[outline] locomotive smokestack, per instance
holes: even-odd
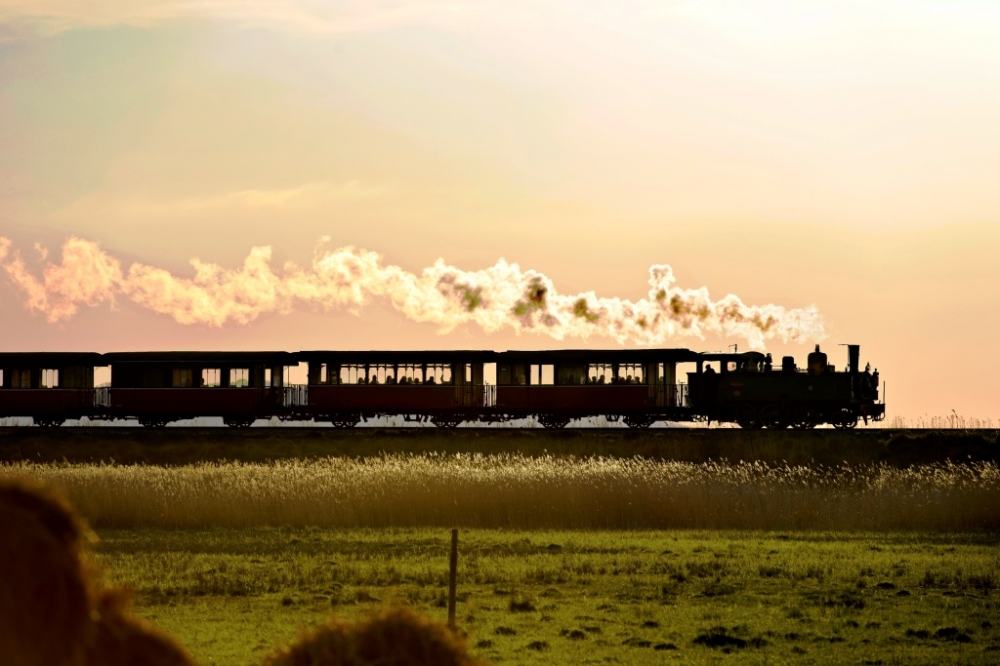
[[[851,375],[859,373],[860,345],[847,345],[849,354],[849,367]]]

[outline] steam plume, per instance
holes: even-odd
[[[40,277],[31,272],[9,239],[0,237],[0,266],[23,293],[26,307],[55,323],[75,316],[81,304],[95,306],[123,298],[182,323],[219,327],[231,322],[246,324],[267,313],[287,313],[299,307],[329,310],[346,308],[356,313],[372,298],[383,299],[412,321],[435,323],[445,333],[464,323],[473,323],[490,333],[506,328],[548,335],[555,339],[607,336],[621,343],[660,345],[677,336],[703,336],[707,333],[746,339],[753,348],[763,348],[767,339],[800,342],[823,339],[823,322],[815,307],[791,310],[775,304],[748,305],[732,294],[713,301],[706,288],[686,289],[678,287],[670,265],[658,264],[649,268],[649,296],[635,301],[598,296],[591,291],[573,295],[560,294],[546,275],[500,259],[494,266],[476,271],[464,271],[439,260],[418,274],[384,263],[378,253],[350,247],[327,250],[319,247],[308,269],[287,262],[279,271],[271,267],[271,247],[253,247],[240,268],[228,269],[193,258],[194,278],[178,277],[161,268],[135,263],[124,270],[120,261],[102,250],[97,243],[72,237],[63,245],[61,263],[47,262]]]

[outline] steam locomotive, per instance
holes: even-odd
[[[83,416],[92,421],[138,420],[145,427],[162,427],[176,420],[219,416],[229,427],[248,427],[259,419],[325,422],[344,429],[372,419],[396,415],[450,429],[462,423],[487,424],[531,417],[547,428],[562,428],[575,419],[599,417],[640,429],[661,421],[735,423],[746,429],[812,428],[826,423],[842,429],[885,418],[877,371],[859,370],[860,346],[848,345],[848,366],[838,372],[817,345],[801,369],[789,355],[773,368],[770,356],[758,352],[700,353],[687,349],[507,351],[470,350],[430,351],[177,352],[55,353],[0,353],[0,418],[29,417],[39,426],[54,427]],[[289,370],[302,362],[308,367],[306,384],[292,384]],[[95,387],[95,368],[110,367],[110,382]],[[687,369],[685,382],[679,381],[678,366]]]

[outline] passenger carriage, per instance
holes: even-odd
[[[283,352],[123,352],[104,354],[103,361],[111,366],[111,384],[106,417],[116,419],[136,419],[147,427],[161,427],[172,421],[201,417],[221,417],[226,424],[233,427],[247,427],[257,419],[285,415],[287,404],[295,401],[286,388],[287,369],[297,364],[294,354]]]
[[[76,419],[92,415],[103,406],[94,385],[94,367],[103,365],[101,354],[88,352],[36,352],[16,353],[0,353],[0,418],[32,418],[36,424],[45,427],[57,426],[69,419]]]
[[[307,351],[298,353],[298,358],[308,364],[308,397],[304,404],[296,407],[292,416],[329,422],[338,427],[352,427],[364,419],[385,416],[402,416],[408,420],[428,420],[442,427],[453,427],[464,421],[488,420],[495,403],[494,387],[486,384],[484,374],[486,364],[495,362],[498,353],[491,351],[461,350],[457,351]]]

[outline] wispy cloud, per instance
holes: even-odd
[[[296,187],[280,189],[248,189],[191,197],[169,198],[141,197],[121,197],[106,193],[88,195],[52,214],[53,221],[66,220],[89,219],[99,216],[103,219],[120,219],[137,220],[166,218],[173,220],[207,214],[238,213],[279,208],[284,211],[317,208],[330,203],[368,199],[378,196],[386,190],[382,187],[366,185],[353,180],[337,184],[321,181],[310,181]]]
[[[317,33],[345,33],[375,30],[399,24],[428,22],[447,23],[457,16],[474,8],[476,3],[458,2],[391,0],[347,0],[340,2],[319,2],[315,0],[86,0],[0,0],[0,23],[8,34],[17,27],[49,34],[82,28],[94,28],[120,25],[143,27],[184,20],[200,20],[221,21],[241,27],[268,26]]]

